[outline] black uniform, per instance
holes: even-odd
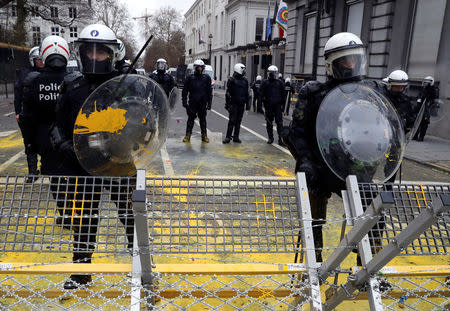
[[[166,73],[162,72],[158,72],[156,73],[152,73],[149,75],[149,79],[150,78],[157,82],[164,90],[168,97],[170,93],[175,86],[175,82],[172,76]]]
[[[242,75],[235,72],[231,78],[227,80],[226,103],[225,109],[229,111],[229,119],[227,131],[226,138],[231,139],[232,135],[235,142],[240,142],[239,136],[241,123],[244,112],[244,109],[249,110],[250,108],[250,98],[249,93],[248,80]],[[234,136],[233,133],[233,128],[234,130]]]
[[[194,121],[198,115],[202,136],[207,134],[207,129],[206,118],[207,110],[211,110],[212,94],[211,79],[208,75],[196,73],[190,75],[186,78],[182,93],[182,104],[186,109],[188,116],[186,131],[186,135],[191,135],[194,124]],[[188,98],[188,93],[189,95],[189,101]]]
[[[321,83],[317,81],[311,81],[305,84],[300,91],[298,97],[298,101],[292,115],[292,121],[289,127],[284,129],[283,134],[283,139],[296,161],[296,165],[295,172],[305,172],[308,185],[312,216],[313,220],[313,231],[316,250],[316,257],[318,261],[322,261],[320,249],[323,247],[322,228],[323,220],[316,219],[326,219],[326,211],[328,200],[333,192],[341,196],[341,190],[345,189],[345,183],[336,176],[328,167],[321,156],[317,142],[316,135],[316,120],[320,105],[323,99],[333,88],[339,84],[336,80],[331,80],[325,83]]]
[[[416,118],[416,114],[411,103],[411,98],[402,92],[393,92],[389,91],[386,85],[384,84],[373,81],[372,80],[370,86],[372,86],[378,91],[388,98],[392,104],[398,115],[403,127],[405,134],[409,132],[413,126]],[[393,165],[397,165],[397,163],[388,161],[386,167],[385,165],[385,170],[391,170]],[[388,182],[395,182],[397,172],[395,172]]]
[[[256,112],[260,113],[264,113],[263,109],[262,108],[261,95],[260,88],[262,81],[260,80],[256,80],[256,81],[252,83],[251,87],[253,91],[253,111]]]
[[[423,141],[430,122],[430,108],[434,105],[434,101],[439,98],[439,87],[432,85],[434,86],[426,85],[422,90],[418,98],[421,99],[421,104],[426,101],[426,104],[423,116],[420,124],[416,134],[414,138],[419,141]],[[420,109],[421,105],[418,105],[417,109]]]
[[[275,121],[277,126],[277,130],[279,137],[279,143],[282,143],[280,137],[281,132],[283,128],[282,107],[285,96],[284,83],[280,79],[270,78],[264,80],[261,84],[260,88],[261,92],[261,99],[263,103],[265,112],[266,126],[267,131],[269,140],[268,139],[268,143],[273,143],[273,122],[275,118]]]
[[[17,79],[14,86],[14,102],[15,114],[19,116],[18,125],[22,134],[23,139],[25,148],[25,152],[27,160],[28,168],[28,173],[33,175],[37,175],[39,173],[37,167],[38,160],[37,159],[37,150],[34,150],[32,144],[32,138],[33,134],[31,121],[30,116],[24,115],[22,110],[23,98],[23,83],[26,77],[30,72],[37,71],[34,68],[30,67],[24,69],[19,72]]]
[[[93,177],[88,177],[89,173],[85,171],[78,161],[73,146],[73,130],[77,115],[87,97],[100,85],[104,82],[118,75],[117,71],[103,75],[82,75],[79,71],[66,76],[61,87],[61,94],[56,107],[56,122],[54,131],[57,132],[60,139],[56,144],[58,148],[64,155],[64,174],[70,176],[83,176],[81,177],[69,177],[69,193],[73,195],[78,194],[71,200],[67,200],[69,206],[66,209],[76,208],[75,213],[80,216],[81,210],[78,205],[84,204],[83,221],[80,227],[79,223],[75,223],[74,247],[73,262],[90,262],[96,239],[97,226],[98,222],[98,206],[102,190],[102,186],[97,183]],[[107,188],[111,193],[111,200],[116,204],[118,209],[119,219],[125,227],[128,241],[128,247],[132,247],[133,242],[134,224],[131,207],[128,201],[131,189],[122,192],[118,182],[112,181]],[[73,185],[78,184],[78,189]]]
[[[313,233],[315,242],[316,254],[316,259],[322,262],[321,250],[323,247],[322,226],[325,222],[328,200],[333,192],[341,197],[341,191],[346,188],[345,182],[338,178],[329,168],[322,157],[317,143],[316,130],[316,121],[320,105],[327,94],[334,88],[343,82],[335,80],[330,80],[325,83],[321,83],[317,81],[311,81],[305,84],[301,89],[298,95],[298,100],[292,114],[292,121],[289,127],[283,130],[283,139],[292,154],[296,160],[296,165],[295,172],[305,172],[308,185],[310,202],[313,221]],[[374,242],[380,246],[380,241],[379,237],[382,231],[376,229],[382,226],[375,225],[375,231],[368,232]],[[360,81],[376,90],[379,85],[372,81]],[[357,82],[361,79],[355,78],[351,82]],[[365,196],[368,198],[370,193]],[[366,204],[371,203],[367,201]]]
[[[55,120],[55,110],[58,94],[59,86],[63,80],[66,73],[65,67],[50,67],[46,66],[39,72],[35,71],[28,74],[24,82],[23,115],[27,118],[30,125],[32,144],[41,157],[41,171],[43,174],[52,175],[60,174],[62,164],[60,155],[52,148],[49,136],[50,129]]]

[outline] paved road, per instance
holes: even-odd
[[[275,143],[271,145],[266,144],[267,137],[264,116],[251,111],[245,113],[242,125],[241,134],[242,144],[231,143],[227,145],[221,144],[227,124],[227,113],[224,108],[224,100],[220,94],[214,97],[212,108],[207,117],[208,127],[209,144],[202,143],[200,139],[200,130],[197,122],[194,128],[191,143],[183,143],[182,140],[184,136],[187,117],[184,109],[179,104],[171,115],[169,123],[169,135],[165,147],[160,154],[153,159],[147,170],[149,175],[187,175],[242,176],[278,176],[283,177],[294,176],[294,160],[287,150]],[[27,174],[26,165],[21,136],[14,118],[12,96],[8,100],[4,97],[0,98],[0,174]],[[449,175],[440,170],[431,168],[412,161],[404,160],[402,175],[403,180],[420,181],[449,182]],[[274,128],[275,138],[277,135]],[[289,123],[285,119],[285,124]]]

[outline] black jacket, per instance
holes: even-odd
[[[60,174],[61,156],[53,149],[49,135],[51,127],[55,120],[55,109],[59,91],[59,87],[67,73],[65,67],[54,68],[44,67],[40,72],[34,71],[30,72],[24,80],[23,105],[23,109],[22,114],[27,117],[27,122],[30,127],[30,131],[33,137],[32,139],[35,150],[41,155],[41,171],[45,174]]]
[[[212,99],[212,94],[211,79],[208,75],[204,74],[191,74],[186,78],[182,93],[182,98],[183,106],[186,106],[189,102],[189,106],[198,107],[206,106],[207,107],[211,105]],[[189,95],[189,101],[188,98],[188,93]]]
[[[246,109],[250,109],[250,97],[249,93],[248,80],[243,76],[239,74],[235,73],[229,78],[227,82],[226,99],[227,103],[233,105],[245,105]]]
[[[285,87],[283,82],[279,79],[270,78],[265,80],[261,83],[260,90],[261,98],[263,103],[265,107],[273,107],[279,105],[280,107],[285,100]]]
[[[86,76],[77,71],[66,76],[61,87],[61,94],[58,100],[56,108],[56,118],[55,127],[60,139],[56,144],[59,151],[64,154],[64,174],[71,175],[89,175],[82,167],[79,162],[74,151],[73,142],[73,134],[75,122],[79,112],[88,96],[100,85],[106,81],[120,74],[115,71],[110,74],[98,76]]]
[[[35,71],[32,67],[22,69],[18,74],[14,85],[14,102],[15,114],[21,114],[22,110],[23,94],[23,83],[26,77],[30,72]]]
[[[152,73],[149,75],[149,79],[150,78],[157,82],[164,90],[168,97],[170,93],[175,86],[175,84],[174,80],[172,76],[166,73],[161,73],[157,72],[159,73]]]
[[[262,81],[260,80],[256,80],[258,81],[253,82],[251,86],[252,89],[254,93],[254,96],[260,96],[260,88]]]

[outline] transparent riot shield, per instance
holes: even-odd
[[[146,167],[152,158],[157,152],[166,139],[169,114],[169,106],[167,97],[161,87],[152,80],[142,75],[129,75],[127,76],[120,76],[107,81],[97,88],[86,100],[78,114],[74,129],[74,148],[79,161],[86,170],[93,175],[112,176],[129,176],[134,174],[137,169]]]
[[[334,174],[343,180],[349,175],[357,175],[358,181],[367,182],[383,182],[389,179],[397,170],[401,163],[405,146],[405,137],[399,117],[387,99],[369,87],[356,83],[350,83],[336,87],[322,101],[316,121],[316,133],[319,149],[324,160]]]

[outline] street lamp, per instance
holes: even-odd
[[[209,39],[209,65],[211,65],[211,61],[212,45],[212,41],[213,35],[211,34],[210,33],[208,37]]]

